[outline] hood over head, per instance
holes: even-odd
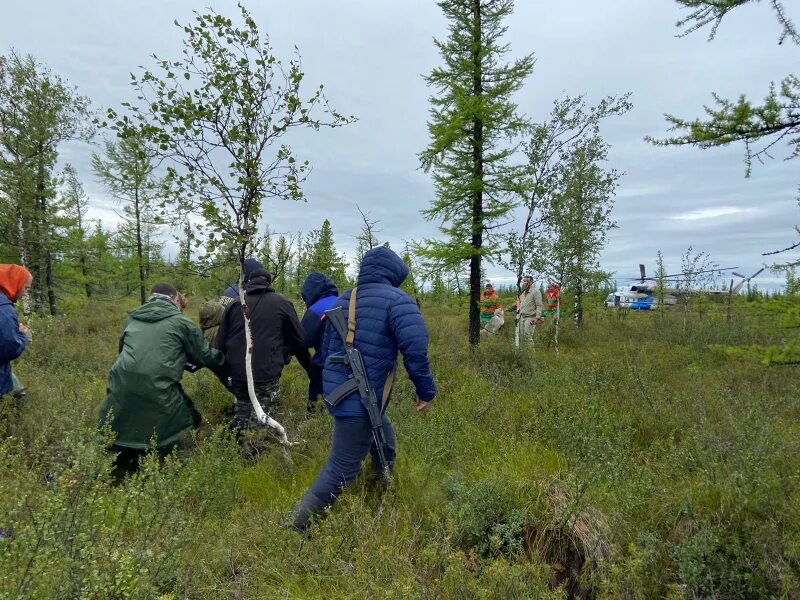
[[[318,272],[311,272],[307,277],[302,287],[301,296],[308,308],[324,297],[331,296],[339,296],[338,289],[331,279],[323,274]]]
[[[0,289],[12,303],[19,299],[22,290],[26,283],[30,280],[31,276],[30,272],[24,267],[14,264],[2,264],[0,267]]]
[[[244,260],[244,281],[248,282],[253,275],[255,271],[264,269],[260,261],[256,259],[251,257]]]
[[[358,285],[373,283],[384,283],[398,288],[410,273],[408,267],[396,253],[387,247],[381,246],[368,251],[363,257],[358,278]]]

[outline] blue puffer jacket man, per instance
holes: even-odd
[[[310,413],[314,412],[318,396],[323,393],[322,382],[323,363],[321,349],[326,322],[325,317],[325,311],[333,307],[339,294],[338,289],[331,279],[321,273],[313,272],[306,279],[301,290],[301,295],[307,307],[301,323],[305,334],[304,341],[307,349],[313,348],[315,352],[312,362],[308,392],[308,403],[307,408]]]
[[[405,368],[416,390],[418,411],[425,410],[436,394],[436,387],[429,365],[427,328],[414,300],[398,288],[409,273],[407,266],[391,249],[380,247],[369,251],[363,257],[356,290],[355,335],[353,345],[361,353],[370,383],[381,406],[385,439],[384,455],[390,466],[394,463],[396,452],[396,438],[393,426],[385,412],[389,400],[396,367],[398,350],[402,353]],[[371,453],[375,473],[379,472],[376,448],[374,448],[370,420],[358,394],[355,392],[328,409],[335,418],[332,448],[327,463],[293,512],[294,528],[301,531],[306,528],[311,517],[336,501],[343,488],[353,481],[360,472],[363,459]],[[326,327],[320,357],[324,361],[323,380],[325,398],[349,378],[348,366],[332,363],[330,358],[344,353],[343,342],[331,327]],[[335,302],[334,307],[339,306],[348,314],[352,290],[348,290]]]

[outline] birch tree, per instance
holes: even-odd
[[[303,200],[302,185],[309,171],[309,162],[298,160],[285,137],[293,130],[343,126],[352,120],[331,109],[320,86],[306,95],[301,88],[304,76],[298,50],[286,64],[274,55],[268,36],[262,34],[246,9],[239,4],[240,24],[216,12],[196,13],[194,22],[185,26],[175,23],[184,33],[182,58],[169,60],[154,56],[155,66],[131,77],[138,103],[124,103],[124,115],[109,110],[109,122],[124,138],[136,132],[153,142],[167,165],[167,181],[174,198],[180,199],[183,209],[203,217],[207,229],[206,250],[213,253],[221,244],[233,246],[239,263],[240,298],[247,342],[246,367],[249,396],[258,419],[276,430],[284,446],[290,445],[284,427],[264,413],[255,395],[252,368],[252,335],[244,282],[244,260],[254,252],[254,243],[265,200]]]
[[[583,319],[583,296],[588,286],[607,276],[599,271],[599,255],[607,240],[608,231],[616,226],[611,216],[614,194],[620,174],[612,169],[606,170],[603,163],[607,160],[608,146],[595,130],[593,135],[576,144],[562,160],[556,194],[552,200],[548,218],[548,246],[545,250],[551,257],[550,264],[558,281],[569,286],[573,294],[573,314],[575,325],[581,327]]]
[[[589,136],[595,135],[600,122],[607,117],[623,115],[631,109],[630,93],[618,97],[610,96],[602,99],[596,106],[587,106],[583,96],[562,98],[555,101],[548,120],[533,125],[530,136],[523,145],[522,149],[527,159],[524,175],[529,181],[525,194],[521,197],[519,209],[515,210],[516,220],[521,226],[511,230],[505,237],[506,245],[498,259],[501,265],[515,273],[518,289],[524,273],[539,273],[547,271],[545,232],[554,196],[558,191],[559,175],[563,166],[561,161],[570,155],[570,150]]]

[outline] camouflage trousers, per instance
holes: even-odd
[[[232,383],[232,390],[235,397],[234,418],[231,427],[241,429],[254,429],[262,426],[257,417],[249,396],[246,383]],[[255,385],[256,397],[263,411],[269,416],[274,417],[281,403],[279,379],[264,383]]]

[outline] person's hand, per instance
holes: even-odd
[[[534,320],[534,324],[537,325],[543,324],[545,321],[543,317],[536,317]]]
[[[30,335],[30,329],[22,323],[19,323],[19,331],[24,334],[26,335]]]
[[[416,398],[416,403],[415,407],[418,412],[422,412],[426,411],[429,407],[430,406],[430,402],[423,401],[418,395]]]

